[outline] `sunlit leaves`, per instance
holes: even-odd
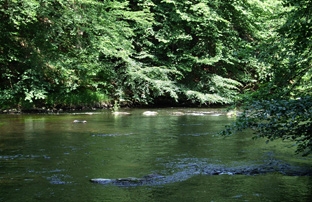
[[[312,118],[311,75],[312,64],[311,63],[311,34],[310,30],[312,26],[310,18],[311,16],[312,5],[311,1],[284,0],[284,5],[287,6],[284,10],[283,15],[278,15],[278,20],[283,16],[281,20],[282,24],[276,23],[271,25],[275,25],[273,35],[267,38],[260,48],[260,56],[270,67],[271,80],[263,85],[256,91],[252,93],[244,95],[242,101],[245,111],[243,115],[232,125],[222,132],[224,136],[240,130],[251,128],[255,130],[256,137],[260,137],[265,138],[269,141],[280,139],[294,142],[298,153],[307,155],[312,153]]]
[[[17,97],[16,102],[11,102],[12,105],[20,104],[19,102],[25,100],[29,102],[46,99],[50,93],[67,94],[76,93],[87,89],[101,92],[114,93],[110,83],[117,79],[115,69],[120,64],[127,61],[133,53],[132,39],[135,35],[133,25],[146,29],[151,26],[152,15],[145,10],[133,12],[128,9],[128,2],[110,1],[69,1],[65,0],[45,1],[25,0],[21,1],[2,1],[1,4],[7,9],[2,9],[1,34],[1,49],[0,70],[3,78],[0,89],[7,95],[1,97],[0,103],[8,102],[11,97]]]
[[[104,92],[108,94],[114,99],[127,99],[132,102],[150,103],[160,95],[177,101],[186,99],[191,102],[204,104],[215,103],[231,103],[237,98],[237,94],[243,86],[249,86],[264,78],[268,74],[262,73],[265,68],[258,62],[255,52],[254,45],[262,39],[260,32],[264,19],[269,18],[272,9],[263,5],[268,1],[249,0],[229,1],[211,1],[203,0],[187,1],[173,0],[153,1],[149,0],[113,1],[81,0],[74,1],[62,0],[50,1],[46,0],[38,1],[34,0],[8,1],[2,0],[1,5],[6,9],[1,9],[2,15],[0,25],[2,30],[0,40],[1,44],[0,69],[2,78],[0,90],[6,97],[0,101],[9,102],[9,97],[17,97],[15,104],[19,104],[20,100],[35,101],[49,99],[50,92],[57,94],[69,94],[82,93],[87,90],[100,93]]]
[[[226,103],[233,102],[239,86],[243,81],[245,85],[252,82],[257,79],[254,74],[250,74],[249,72],[259,71],[259,75],[263,71],[258,68],[258,59],[254,60],[250,59],[254,53],[253,45],[260,37],[259,30],[263,27],[259,25],[264,21],[259,17],[266,12],[260,7],[256,6],[256,2],[249,3],[245,1],[210,1],[202,0],[190,1],[166,0],[156,4],[153,8],[156,21],[154,28],[155,30],[153,37],[155,37],[154,46],[149,47],[154,54],[152,63],[156,61],[163,66],[172,66],[182,73],[183,77],[179,77],[179,83],[181,87],[181,92],[195,92],[193,93],[184,93],[186,97],[193,101],[198,100],[202,103]],[[234,88],[228,88],[225,81],[213,86],[214,82],[209,75],[217,75],[224,80],[228,79],[235,80]],[[246,46],[252,47],[246,50]],[[211,94],[215,96],[212,100]],[[208,96],[198,96],[202,94]],[[211,88],[207,88],[210,84]]]

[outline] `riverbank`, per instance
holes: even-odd
[[[93,104],[73,105],[61,105],[53,107],[32,107],[22,108],[24,107],[0,109],[0,114],[9,114],[32,113],[60,113],[64,112],[83,111],[91,111],[103,109],[108,109],[117,110],[127,108],[162,108],[175,107],[198,108],[225,108],[231,105],[213,104],[206,105],[202,104],[189,102],[174,102],[170,101],[166,102],[164,101],[160,101],[153,103],[146,104],[138,103],[134,103],[123,101],[107,101],[100,103]],[[116,105],[117,102],[117,107]]]

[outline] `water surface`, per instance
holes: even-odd
[[[257,175],[206,175],[201,171],[207,168],[251,166],[277,162],[281,165],[290,165],[298,167],[311,168],[311,158],[305,158],[293,154],[295,148],[289,148],[290,143],[284,142],[276,142],[265,144],[263,140],[252,140],[251,130],[227,138],[217,137],[213,135],[234,119],[226,116],[224,112],[219,109],[207,109],[172,108],[168,109],[149,109],[159,113],[155,116],[145,116],[141,114],[148,109],[131,109],[125,110],[131,115],[114,115],[108,110],[95,111],[91,113],[79,112],[75,113],[45,114],[0,115],[0,201],[156,201],[298,201],[308,201],[312,195],[312,178],[308,176],[287,176],[277,172]],[[137,186],[123,186],[94,184],[89,181],[93,178],[113,178],[140,177],[152,173],[156,173],[167,176],[167,181],[157,184]],[[87,123],[74,124],[73,120],[86,120]],[[174,112],[184,112],[179,114]]]

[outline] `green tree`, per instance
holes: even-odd
[[[190,1],[172,0],[155,1],[131,0],[127,1],[121,0],[108,1],[90,0],[41,0],[0,0],[1,27],[0,38],[1,45],[0,68],[1,77],[0,86],[0,107],[13,106],[45,106],[52,107],[66,105],[83,105],[103,100],[106,95],[114,99],[125,100],[141,103],[151,103],[160,96],[179,101],[188,101],[205,104],[216,103],[222,104],[234,102],[242,88],[253,88],[256,82],[265,81],[270,75],[263,73],[263,63],[255,57],[257,51],[254,47],[258,45],[268,33],[263,25],[265,20],[271,16],[271,8],[266,1],[254,0],[237,0],[221,1],[194,0]]]
[[[174,88],[177,92],[180,99],[209,104],[214,103],[230,103],[234,101],[238,93],[243,86],[247,86],[254,85],[255,81],[261,80],[260,75],[264,75],[259,63],[253,57],[253,46],[257,44],[262,38],[263,34],[261,22],[264,21],[263,15],[267,16],[270,15],[270,9],[266,9],[261,1],[218,1],[196,0],[192,1],[170,0],[155,1],[151,7],[151,11],[154,15],[155,21],[153,28],[140,43],[136,44],[136,49],[148,54],[142,55],[141,61],[145,64],[149,63],[154,66],[160,66],[167,69],[176,70],[178,74],[171,76],[175,82]]]
[[[0,35],[1,45],[0,71],[1,75],[0,96],[1,106],[10,105],[41,105],[76,104],[79,97],[73,95],[81,94],[98,100],[101,94],[112,94],[116,88],[115,83],[119,80],[118,67],[124,63],[130,61],[130,55],[133,54],[132,43],[133,31],[130,27],[130,21],[140,24],[149,23],[150,17],[144,11],[138,12],[127,11],[127,2],[109,1],[75,1],[65,0],[47,1],[25,0],[18,1],[8,0],[1,0],[1,31]],[[89,102],[93,100],[85,100]]]
[[[236,131],[248,128],[253,128],[257,137],[267,138],[269,142],[275,139],[292,140],[297,147],[297,152],[303,155],[311,154],[312,150],[312,119],[311,74],[312,70],[311,57],[312,36],[311,35],[312,23],[311,19],[312,1],[283,0],[286,12],[282,13],[285,20],[283,24],[275,30],[277,34],[264,44],[271,57],[266,58],[267,53],[262,54],[263,60],[267,62],[271,67],[273,77],[271,81],[262,86],[258,91],[245,95],[243,105],[247,108],[242,116],[232,125],[222,132],[223,135],[229,135]]]

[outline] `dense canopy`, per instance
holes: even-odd
[[[65,107],[80,105],[90,105],[107,100],[126,101],[130,103],[149,104],[162,99],[187,103],[212,104],[225,104],[232,103],[243,89],[252,89],[258,83],[268,79],[269,74],[263,63],[258,61],[255,46],[260,43],[268,33],[266,22],[278,8],[278,4],[269,1],[251,0],[247,1],[243,0],[214,1],[202,0],[185,1],[179,0],[133,0],[129,1],[119,0],[110,1],[88,0],[0,0],[0,42],[1,46],[0,67],[1,78],[0,85],[0,108],[17,107],[27,108],[38,107]]]
[[[283,2],[285,7],[283,11],[279,16],[284,19],[281,24],[274,29],[275,35],[265,39],[262,45],[262,50],[267,49],[261,52],[259,58],[270,66],[272,77],[270,81],[264,83],[258,91],[245,94],[239,103],[245,107],[244,115],[237,120],[234,124],[221,132],[225,135],[231,134],[235,131],[250,128],[255,130],[256,137],[263,137],[268,139],[268,141],[280,138],[284,140],[293,142],[297,149],[296,151],[304,155],[308,155],[312,153],[312,93],[311,88],[312,66],[312,22],[311,18],[312,10],[312,1],[286,0]]]

